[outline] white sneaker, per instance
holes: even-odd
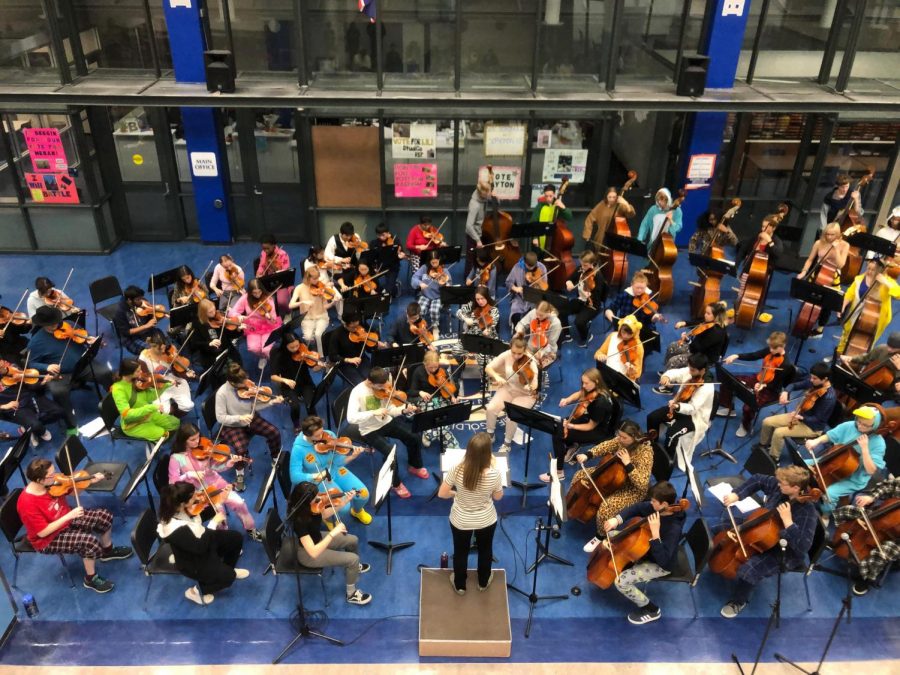
[[[738,437],[745,437],[747,436],[749,432],[747,431],[743,425],[740,425],[734,434]]]
[[[32,432],[30,435],[30,443],[32,447],[33,448],[37,448],[41,441],[41,440],[42,439]]]
[[[598,537],[595,537],[585,544],[583,548],[584,552],[591,553],[599,546],[601,541]]]
[[[235,575],[236,579],[246,579],[250,574],[247,569],[238,568],[234,568]]]
[[[729,410],[727,407],[721,406],[716,411],[716,417],[735,417],[737,412],[733,409]]]
[[[354,594],[346,598],[348,603],[352,604],[361,605],[365,605],[371,602],[372,598],[371,594],[365,593],[358,589],[354,593]]]
[[[258,367],[260,370],[264,369],[267,364],[267,359],[263,357],[261,357],[258,361]]]
[[[196,586],[194,586],[185,591],[184,595],[189,600],[199,605],[210,605],[214,600],[214,596],[211,594],[206,594],[201,598],[199,590]]]
[[[498,450],[498,454],[508,454],[511,450],[511,446],[507,443],[504,442],[500,447]]]
[[[41,440],[45,441],[49,441],[52,440],[52,435],[50,431],[49,430],[45,430],[44,434],[41,436]]]

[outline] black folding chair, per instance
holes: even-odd
[[[315,576],[319,576],[326,607],[328,604],[328,597],[325,591],[323,569],[306,567],[299,563],[296,556],[293,542],[283,537],[280,528],[282,521],[276,510],[270,508],[266,516],[263,531],[263,547],[269,563],[263,574],[267,574],[271,571],[276,579],[265,607],[267,611],[277,589],[279,578],[278,574]],[[302,546],[297,541],[296,546]]]
[[[140,563],[142,572],[149,578],[143,602],[143,608],[145,612],[152,583],[153,575],[181,575],[170,559],[172,555],[171,547],[166,543],[160,541],[154,552],[153,548],[158,539],[157,529],[158,521],[152,510],[146,508],[139,517],[131,534],[131,541],[132,547]]]
[[[669,575],[656,579],[658,581],[688,584],[694,609],[694,618],[698,617],[698,610],[694,594],[694,589],[709,560],[713,545],[713,539],[710,529],[703,517],[696,519],[687,532],[683,534],[678,550],[675,564]],[[688,557],[688,551],[690,551],[693,567]]]
[[[131,437],[125,434],[118,425],[117,422],[120,416],[111,392],[107,393],[100,402],[99,409],[101,418],[113,444],[119,440],[127,442],[139,443],[144,445],[146,455],[148,457],[153,444],[145,440]]]
[[[89,289],[92,301],[95,318],[95,334],[99,334],[99,317],[103,316],[112,326],[114,317],[117,311],[119,302],[124,295],[118,280],[115,276],[108,276],[89,283]],[[113,298],[116,302],[101,306],[98,305]]]
[[[93,492],[115,492],[119,482],[125,473],[131,474],[131,470],[127,462],[97,462],[92,459],[80,438],[76,436],[68,436],[62,444],[55,457],[56,464],[62,472],[68,475],[74,474],[85,459],[88,463],[83,468],[88,474],[103,473],[106,478],[89,486],[86,491]]]

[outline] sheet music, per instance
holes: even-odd
[[[382,465],[379,471],[376,483],[376,504],[380,504],[383,499],[387,496],[392,486],[393,475],[392,471],[392,467],[396,457],[396,444],[391,450]]]
[[[78,428],[79,433],[86,438],[94,439],[110,433],[106,430],[102,417],[98,417],[88,422],[87,422]]]
[[[724,498],[733,492],[733,488],[727,483],[723,482],[718,484],[708,486],[708,491],[716,497],[719,501],[724,503]],[[747,513],[762,507],[753,497],[747,497],[733,504],[741,513]]]

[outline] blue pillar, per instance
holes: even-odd
[[[201,239],[205,243],[231,242],[232,238],[229,180],[222,128],[217,109],[211,108],[181,108],[181,112]],[[206,47],[200,11],[200,0],[163,0],[164,10],[176,82],[205,84],[204,52]]]
[[[750,8],[751,0],[716,0],[710,4],[711,15],[707,17],[708,29],[700,51],[710,57],[706,89],[729,89],[733,87]],[[684,160],[681,169],[682,185],[691,185],[688,171],[694,158],[694,171],[709,164],[709,155],[715,156],[715,172],[720,170],[722,142],[727,120],[727,114],[718,112],[699,112],[691,115],[685,139]],[[696,228],[696,220],[709,206],[712,177],[694,183],[697,189],[688,189],[686,198],[682,206],[684,227],[679,234],[677,243],[686,244]]]

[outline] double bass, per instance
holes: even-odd
[[[555,291],[561,292],[566,290],[566,281],[575,273],[577,266],[572,255],[575,242],[574,237],[562,218],[557,218],[558,207],[554,207],[553,217],[554,227],[549,252],[557,261],[557,265],[548,275],[550,287]],[[568,187],[570,181],[564,177],[556,198],[561,199]]]
[[[846,237],[859,232],[866,232],[867,228],[860,215],[861,204],[857,204],[855,199],[851,199],[847,206],[837,213],[835,220],[841,227],[842,236]],[[863,257],[859,247],[851,245],[844,266],[841,271],[842,279],[851,279],[858,275],[862,267]],[[856,186],[850,190],[857,193],[865,188],[874,177],[875,172],[873,167],[867,167],[867,173],[858,180]]]
[[[832,548],[836,556],[848,559],[864,560],[876,549],[884,553],[883,543],[900,540],[900,498],[888,498],[879,504],[878,508],[861,508],[863,518],[846,521],[837,525],[832,541]],[[843,541],[843,534],[848,534],[848,542]],[[853,550],[852,559],[850,551],[851,547]]]
[[[877,280],[871,284],[864,295],[852,310],[847,318],[843,323],[850,323],[852,327],[848,335],[844,350],[843,355],[852,356],[870,352],[874,346],[877,329],[880,318],[881,304],[880,292],[877,290],[881,283]]]
[[[482,227],[482,238],[485,245],[494,245],[494,253],[501,258],[502,262],[501,266],[505,272],[509,273],[522,257],[519,245],[512,234],[513,218],[509,213],[499,210],[499,200],[492,196],[492,212],[485,216]],[[493,192],[494,180],[492,166],[488,165],[489,182]]]
[[[626,252],[609,249],[607,263],[603,268],[603,273],[608,285],[617,287],[622,285],[628,276],[628,261]],[[607,225],[606,232],[630,238],[632,234],[626,218],[617,215],[619,205],[617,201],[611,218]],[[618,192],[619,197],[624,196],[631,188],[638,178],[637,171],[630,170],[627,175],[628,179]]]
[[[735,322],[738,327],[748,329],[752,328],[758,313],[764,305],[770,279],[769,256],[765,246],[761,246],[761,239],[759,235],[741,271],[742,280],[735,304]],[[783,203],[778,206],[777,213],[767,217],[766,225],[771,227],[773,233],[789,211],[789,207]]]
[[[696,319],[702,319],[706,306],[717,303],[721,298],[721,281],[724,276],[720,273],[712,270],[706,271],[697,267],[698,280],[695,284],[691,300],[691,316]],[[717,229],[708,244],[701,252],[703,256],[717,260],[725,260],[724,250],[715,244],[719,233]],[[722,216],[721,223],[725,224],[733,219],[743,203],[740,199],[736,198],[731,201],[730,209]]]
[[[648,249],[651,267],[646,270],[649,286],[658,296],[656,301],[660,304],[667,304],[671,299],[674,292],[672,269],[677,259],[677,248],[673,238],[668,232],[668,226],[674,212],[686,198],[684,189],[678,191],[678,196],[670,205],[664,217],[665,221],[662,225],[659,233]]]
[[[822,308],[818,305],[808,302],[803,302],[791,332],[792,336],[803,338],[808,337],[817,326]],[[820,257],[819,261],[805,278],[806,281],[813,283],[824,288],[831,288],[837,273],[837,267],[827,259],[834,246],[833,243],[826,253]]]

